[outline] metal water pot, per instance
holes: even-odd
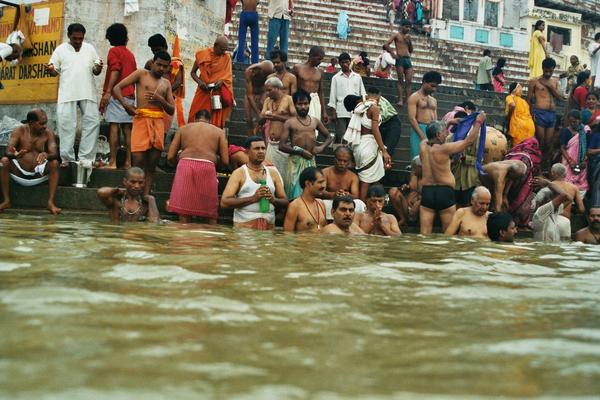
[[[74,162],[76,170],[76,181],[71,185],[77,188],[86,188],[92,171],[91,163],[83,161],[77,161],[79,162]]]
[[[211,106],[212,110],[221,110],[222,108],[221,95],[219,94],[215,94],[211,92]]]

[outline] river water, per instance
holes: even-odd
[[[230,227],[151,225],[113,226],[93,217],[55,217],[8,214],[0,217],[0,397],[8,399],[381,399],[599,398],[600,384],[600,247],[571,244],[552,246],[524,242],[510,245],[434,236],[407,235],[397,239],[373,237],[356,238],[233,231]]]

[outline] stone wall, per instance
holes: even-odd
[[[211,46],[217,36],[223,32],[223,26],[225,10],[225,2],[221,0],[139,0],[140,11],[124,18],[124,0],[65,0],[65,17],[63,41],[67,41],[66,29],[69,24],[75,22],[83,23],[87,31],[85,40],[95,46],[99,54],[105,62],[110,45],[105,38],[105,30],[111,23],[120,22],[127,26],[129,33],[129,49],[135,54],[138,66],[142,66],[152,55],[147,45],[147,38],[156,33],[161,33],[168,39],[170,49],[176,34],[179,34],[181,54],[186,67],[186,98],[184,102],[184,109],[186,117],[196,86],[189,76],[189,72],[192,66],[195,52],[201,48]],[[46,110],[49,116],[49,126],[55,128],[55,104],[40,104],[24,105],[0,105],[0,120],[5,114],[17,119],[23,119],[27,111],[34,107]],[[106,67],[96,81],[100,98]]]

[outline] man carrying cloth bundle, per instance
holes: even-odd
[[[211,123],[219,128],[223,128],[232,110],[233,104],[232,67],[232,63],[231,56],[226,52],[228,47],[228,41],[226,37],[221,36],[216,39],[212,48],[207,48],[199,50],[195,55],[195,62],[191,72],[191,77],[198,85],[189,111],[188,122],[193,122],[198,111],[204,109],[211,111]],[[221,95],[221,109],[213,109],[211,102],[211,95]],[[200,72],[198,77],[197,73],[198,69]]]
[[[155,54],[151,70],[139,69],[132,73],[113,88],[113,95],[123,106],[129,115],[134,115],[131,138],[132,164],[143,169],[145,173],[145,184],[144,195],[148,195],[151,190],[154,172],[164,146],[165,127],[164,122],[164,112],[172,116],[174,112],[174,101],[170,82],[162,77],[170,68],[171,57],[168,53],[160,51]],[[136,85],[137,108],[127,102],[122,95],[122,88],[132,84]]]

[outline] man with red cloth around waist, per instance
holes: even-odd
[[[223,166],[229,163],[228,143],[223,130],[211,125],[205,121],[201,121],[188,124],[178,129],[169,148],[168,161],[171,165],[178,164],[167,209],[179,215],[179,221],[188,224],[193,216],[207,218],[210,224],[216,224],[218,215],[218,181],[216,173],[217,157],[220,157],[220,162]]]
[[[231,56],[227,53],[228,41],[226,37],[221,36],[216,39],[213,47],[199,50],[195,56],[195,62],[191,72],[191,77],[198,85],[190,109],[188,119],[188,123],[194,121],[196,113],[202,109],[211,110],[211,123],[219,128],[223,128],[226,121],[231,113],[233,106],[232,65]],[[211,102],[211,95],[220,95],[222,109],[213,109]]]
[[[164,146],[165,127],[164,122],[164,112],[172,116],[174,112],[174,101],[170,82],[162,76],[170,67],[171,58],[168,53],[160,51],[155,54],[150,71],[139,69],[132,73],[113,88],[113,95],[123,106],[129,115],[134,115],[132,127],[131,142],[132,164],[143,169],[145,173],[145,182],[144,195],[149,195],[152,185],[154,172]],[[122,94],[122,89],[132,84],[136,85],[137,108],[126,102]]]

